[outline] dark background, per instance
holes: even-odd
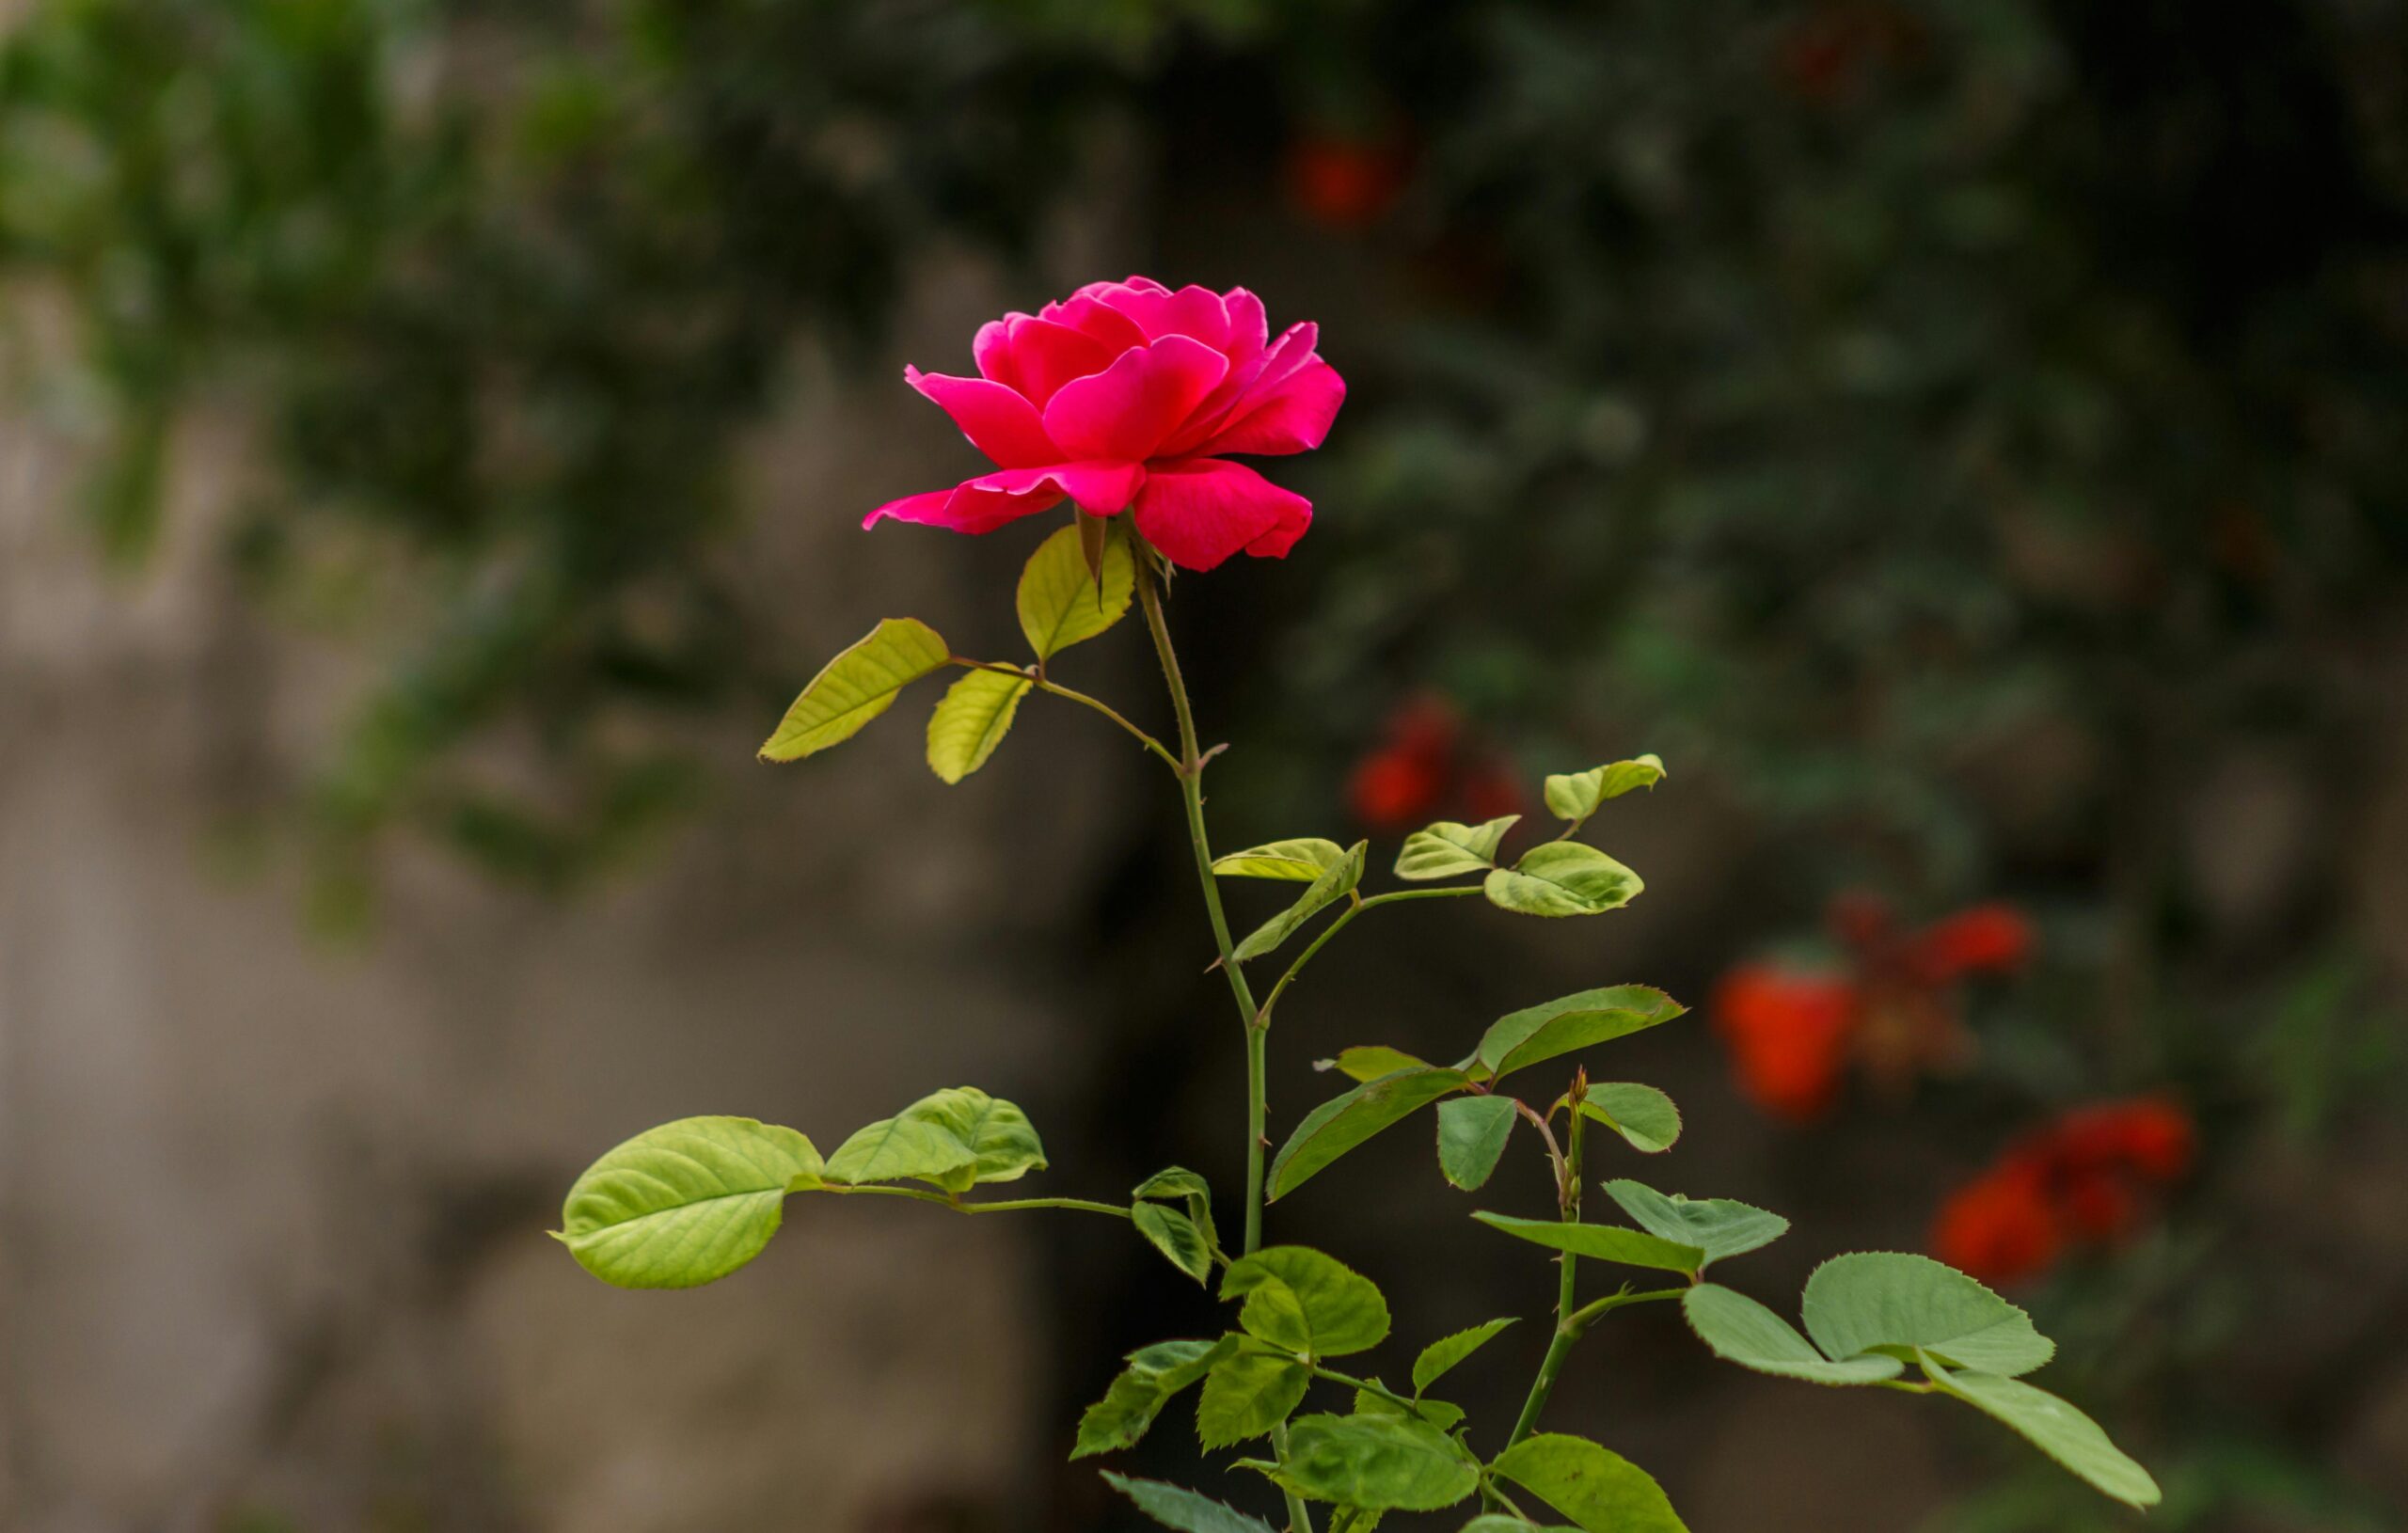
[[[1593,983],[1660,983],[1702,1012],[1614,1051],[1613,1072],[1664,1084],[1688,1121],[1670,1161],[1615,1172],[1766,1204],[1798,1221],[1744,1285],[1777,1305],[1835,1251],[1925,1247],[1940,1203],[2018,1137],[2075,1104],[2159,1093],[2196,1122],[2198,1160],[2131,1223],[2013,1289],[2065,1348],[2049,1376],[2159,1472],[2163,1529],[2388,1529],[2408,1502],[2408,1214],[2400,999],[2408,944],[2408,12],[2384,0],[2182,4],[998,0],[966,3],[58,0],[13,9],[0,68],[0,227],[11,398],[0,502],[0,1051],[8,1525],[39,1529],[1051,1529],[1118,1525],[1068,1432],[1127,1348],[1214,1326],[1215,1308],[1118,1231],[855,1205],[802,1211],[758,1268],[691,1297],[601,1291],[539,1235],[587,1158],[658,1118],[721,1110],[793,1121],[825,1145],[933,1086],[969,1081],[1027,1103],[1054,1156],[1049,1190],[1101,1197],[1174,1160],[1234,1188],[1243,1081],[1166,784],[1083,715],[1031,706],[993,767],[954,790],[918,774],[912,704],[827,761],[770,773],[750,752],[801,679],[879,616],[915,612],[966,649],[1009,643],[1008,588],[1037,532],[853,531],[868,506],[969,473],[973,457],[895,373],[963,370],[976,323],[1129,270],[1262,292],[1276,324],[1311,317],[1351,395],[1324,450],[1268,466],[1318,514],[1294,556],[1180,581],[1173,607],[1210,741],[1217,841],[1364,831],[1349,782],[1417,702],[1457,720],[1461,760],[1519,782],[1654,750],[1673,777],[1596,824],[1650,891],[1626,913],[1550,925],[1455,906],[1381,912],[1321,958],[1274,1036],[1274,1134],[1333,1088],[1308,1063],[1356,1042],[1448,1054],[1502,1010]],[[1787,1387],[1711,1364],[1669,1316],[1634,1310],[1585,1345],[1550,1417],[1654,1468],[1696,1528],[2039,1530],[2141,1525],[1941,1404]],[[1979,1041],[1971,1066],[1788,1124],[1735,1092],[1706,1001],[1742,960],[1833,961],[1827,901],[1870,889],[1912,922],[2005,900],[2036,924],[2032,963],[1945,995]],[[1273,1210],[1388,1288],[1403,1349],[1497,1313],[1529,1318],[1460,1376],[1465,1404],[1509,1416],[1540,1347],[1553,1269],[1479,1228],[1402,1130]],[[1076,656],[1078,681],[1167,726],[1133,626]],[[1258,1491],[1198,1467],[1176,1411],[1133,1460],[1243,1500]],[[1483,1205],[1541,1209],[1527,1141]]]

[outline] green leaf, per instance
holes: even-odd
[[[1715,1284],[1701,1284],[1683,1294],[1683,1310],[1693,1331],[1717,1357],[1765,1374],[1831,1385],[1872,1383],[1895,1377],[1904,1369],[1896,1358],[1878,1353],[1834,1363],[1818,1352],[1787,1321],[1753,1299]]]
[[[1292,1424],[1283,1462],[1289,1479],[1307,1497],[1371,1509],[1434,1510],[1458,1504],[1478,1489],[1479,1468],[1460,1446],[1439,1429],[1413,1417],[1384,1414],[1344,1416],[1325,1414],[1300,1417]]]
[[[1579,1256],[1693,1275],[1703,1268],[1705,1257],[1698,1247],[1616,1226],[1517,1218],[1478,1210],[1472,1217],[1509,1235]]]
[[[1511,1515],[1491,1513],[1481,1515],[1464,1526],[1460,1533],[1533,1533],[1533,1525]],[[1557,1527],[1537,1528],[1534,1533],[1576,1533],[1573,1529]]]
[[[1662,991],[1644,986],[1621,986],[1586,990],[1512,1013],[1492,1024],[1481,1038],[1474,1056],[1481,1080],[1495,1080],[1518,1069],[1656,1026],[1685,1014],[1686,1009]]]
[[[1981,1410],[2020,1433],[2053,1460],[2101,1493],[2140,1509],[2158,1504],[2162,1493],[2147,1469],[2117,1448],[2094,1420],[2062,1399],[2017,1380],[1972,1370],[1953,1371],[1926,1351],[1918,1358],[1925,1372],[1941,1390]]]
[[[1214,875],[1311,883],[1345,861],[1348,851],[1332,841],[1317,838],[1298,838],[1273,842],[1220,857],[1212,863]]]
[[[1683,1126],[1679,1111],[1670,1097],[1657,1088],[1635,1083],[1592,1083],[1581,1106],[1584,1114],[1609,1127],[1639,1151],[1652,1154],[1666,1151],[1678,1140]]]
[[[1729,1199],[1691,1200],[1677,1194],[1668,1195],[1634,1180],[1624,1178],[1604,1182],[1604,1190],[1643,1230],[1663,1239],[1701,1248],[1708,1263],[1759,1249],[1786,1234],[1790,1224],[1784,1217]]]
[[[1428,880],[1490,870],[1502,840],[1521,815],[1508,814],[1475,827],[1457,822],[1437,822],[1411,834],[1405,841],[1393,870],[1397,877],[1410,880]]]
[[[1219,1295],[1224,1301],[1244,1297],[1239,1323],[1248,1334],[1289,1351],[1320,1359],[1362,1351],[1375,1346],[1388,1335],[1389,1316],[1384,1297],[1373,1283],[1319,1251],[1293,1245],[1269,1247],[1233,1262],[1225,1276]]]
[[[869,635],[832,659],[797,698],[759,753],[764,760],[782,763],[808,756],[846,739],[890,706],[903,687],[948,663],[951,654],[941,637],[916,619],[884,619]]]
[[[1808,1335],[1831,1358],[1843,1361],[1877,1349],[1927,1351],[1955,1367],[2011,1377],[2040,1367],[2053,1355],[2054,1345],[2036,1332],[2026,1313],[1971,1277],[1928,1257],[1903,1253],[1856,1253],[1825,1261],[1810,1277],[1803,1294],[1803,1320]]]
[[[1466,1191],[1477,1190],[1490,1178],[1510,1137],[1518,1113],[1515,1099],[1497,1095],[1468,1096],[1442,1101],[1437,1111],[1437,1154],[1443,1176],[1452,1184]]]
[[[1303,1400],[1310,1382],[1309,1369],[1292,1359],[1270,1353],[1241,1351],[1218,1360],[1206,1374],[1197,1409],[1197,1433],[1204,1448],[1219,1449],[1269,1432],[1287,1419]]]
[[[1155,1174],[1134,1190],[1133,1196],[1138,1199],[1185,1199],[1188,1217],[1199,1234],[1208,1252],[1217,1247],[1217,1233],[1212,1220],[1209,1183],[1198,1174],[1175,1165]]]
[[[1037,1133],[1021,1109],[974,1087],[941,1089],[892,1117],[866,1126],[846,1141],[829,1160],[826,1178],[836,1183],[858,1184],[911,1178],[927,1180],[957,1193],[977,1184],[1015,1180],[1048,1164]]]
[[[1530,1436],[1497,1457],[1491,1465],[1493,1472],[1525,1487],[1589,1533],[1687,1533],[1658,1484],[1643,1471],[1595,1443],[1560,1433]]]
[[[1155,1480],[1130,1478],[1104,1470],[1101,1477],[1156,1522],[1182,1533],[1275,1533],[1269,1525],[1189,1490]]]
[[[1132,1205],[1132,1218],[1139,1233],[1178,1268],[1200,1283],[1208,1281],[1212,1262],[1206,1238],[1190,1218],[1160,1204],[1139,1200]]]
[[[1426,1061],[1403,1051],[1384,1046],[1356,1046],[1342,1051],[1333,1059],[1316,1061],[1316,1070],[1335,1069],[1355,1081],[1366,1083],[1404,1070],[1429,1068]]]
[[[1082,545],[1081,526],[1066,526],[1048,537],[1029,559],[1020,579],[1016,601],[1020,624],[1034,653],[1042,660],[1106,631],[1125,616],[1133,595],[1135,565],[1123,538],[1110,535],[1110,524],[1104,523],[1106,537],[1101,551],[1101,589]]]
[[[1517,1320],[1513,1317],[1502,1317],[1444,1337],[1425,1348],[1414,1363],[1411,1376],[1417,1397],[1440,1378],[1469,1357]]]
[[[984,766],[1011,726],[1021,701],[1033,688],[1033,680],[1020,674],[974,669],[950,687],[929,718],[927,734],[927,759],[933,771],[947,784],[956,784]]]
[[[1370,1081],[1315,1108],[1298,1125],[1274,1159],[1269,1177],[1272,1201],[1285,1196],[1344,1154],[1433,1101],[1469,1083],[1469,1077],[1460,1069],[1423,1066]]]
[[[1544,791],[1546,807],[1559,818],[1577,824],[1594,814],[1602,803],[1641,787],[1652,787],[1667,775],[1660,758],[1651,753],[1575,774],[1550,775],[1545,779]]]
[[[1239,1339],[1232,1335],[1213,1340],[1176,1340],[1155,1344],[1128,1355],[1129,1367],[1112,1382],[1104,1397],[1083,1413],[1071,1459],[1133,1446],[1144,1436],[1163,1407],[1179,1392],[1202,1378],[1214,1364],[1236,1351]]]
[[[1329,1533],[1372,1533],[1384,1517],[1384,1510],[1355,1507],[1336,1507],[1332,1511]]]
[[[635,1288],[685,1288],[717,1280],[751,1261],[779,1228],[786,1193],[818,1185],[823,1163],[808,1139],[793,1130],[735,1116],[698,1116],[655,1127],[609,1150],[578,1177],[565,1197],[559,1237],[586,1270],[614,1286]]]
[[[1490,871],[1482,889],[1491,903],[1509,911],[1545,917],[1564,917],[1600,913],[1624,906],[1644,890],[1638,874],[1597,849],[1577,842],[1548,842],[1532,848],[1512,868]]]
[[[1354,1397],[1354,1410],[1357,1414],[1414,1415],[1444,1430],[1450,1430],[1463,1420],[1465,1413],[1461,1407],[1434,1399],[1416,1399],[1412,1410],[1383,1395],[1358,1387]]]
[[[1314,915],[1349,893],[1358,885],[1363,875],[1368,842],[1358,842],[1345,852],[1340,861],[1319,874],[1309,887],[1292,905],[1262,925],[1237,945],[1232,956],[1242,963],[1275,950]]]

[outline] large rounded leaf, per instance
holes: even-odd
[[[1289,1351],[1319,1359],[1367,1351],[1386,1337],[1391,1323],[1386,1301],[1375,1284],[1323,1254],[1302,1246],[1269,1247],[1233,1262],[1226,1273],[1220,1292],[1222,1300],[1245,1299],[1239,1323],[1248,1334]]]
[[[938,778],[953,785],[984,766],[1013,724],[1019,704],[1035,685],[1030,678],[1016,673],[974,669],[950,687],[930,716],[927,732],[927,760]]]
[[[1597,1083],[1591,1085],[1581,1103],[1582,1114],[1608,1126],[1641,1153],[1660,1153],[1671,1148],[1680,1136],[1683,1123],[1676,1104],[1661,1089],[1637,1083]]]
[[[1589,1533],[1687,1533],[1658,1484],[1643,1471],[1592,1441],[1560,1434],[1537,1434],[1500,1454],[1491,1466],[1496,1474],[1522,1485]]]
[[[1020,624],[1034,653],[1042,660],[1104,632],[1125,616],[1133,598],[1135,566],[1125,539],[1107,523],[1097,524],[1105,534],[1099,555],[1101,584],[1082,545],[1082,531],[1092,518],[1080,514],[1077,525],[1061,529],[1046,539],[1027,561],[1019,583],[1016,601]]]
[[[1894,1378],[1904,1370],[1897,1358],[1877,1353],[1836,1363],[1826,1358],[1780,1316],[1752,1299],[1719,1285],[1702,1284],[1683,1295],[1683,1310],[1692,1329],[1717,1357],[1766,1374],[1830,1385],[1865,1384]]]
[[[1620,1178],[1604,1183],[1605,1192],[1643,1229],[1660,1238],[1702,1248],[1708,1263],[1758,1249],[1783,1236],[1790,1226],[1785,1218],[1731,1199],[1691,1200],[1677,1194],[1667,1195],[1633,1179]]]
[[[1204,1448],[1216,1449],[1266,1434],[1284,1422],[1304,1399],[1312,1379],[1307,1368],[1291,1358],[1263,1352],[1239,1352],[1216,1361],[1205,1377],[1196,1413],[1197,1436]]]
[[[1290,1480],[1307,1496],[1367,1509],[1434,1510],[1456,1505],[1470,1495],[1479,1484],[1479,1469],[1453,1439],[1431,1425],[1410,1417],[1379,1414],[1352,1415],[1319,1414],[1298,1418],[1291,1428],[1284,1463]]]
[[[1803,1295],[1803,1318],[1808,1335],[1833,1360],[1846,1360],[1877,1349],[1925,1350],[1956,1366],[2011,1378],[2045,1365],[2053,1354],[2053,1344],[2036,1331],[2027,1314],[1971,1277],[1928,1257],[1903,1253],[1857,1253],[1832,1258],[1812,1273]]]
[[[1512,868],[1490,871],[1482,888],[1489,902],[1512,912],[1546,917],[1564,917],[1600,913],[1620,908],[1643,892],[1643,883],[1635,872],[1599,850],[1577,842],[1548,842],[1531,849]]]
[[[2063,1399],[2020,1381],[1974,1371],[1953,1371],[1926,1353],[1921,1362],[1926,1375],[1943,1391],[1976,1407],[2020,1433],[2065,1467],[2105,1494],[2138,1509],[2159,1503],[2162,1493],[2146,1468],[2116,1448],[2094,1420]]]
[[[691,1288],[722,1277],[752,1259],[781,1225],[783,1201],[790,1191],[817,1185],[823,1164],[810,1142],[798,1131],[743,1117],[702,1115],[649,1129],[608,1152],[578,1177],[566,1197],[559,1237],[580,1264],[609,1284],[634,1288]]]
[[[895,1117],[869,1124],[851,1136],[829,1158],[825,1174],[830,1182],[859,1184],[911,1178],[930,1181],[950,1192],[963,1192],[977,1184],[1014,1180],[1047,1164],[1040,1141],[1025,1114],[1015,1105],[973,1087],[943,1089],[912,1104]]]
[[[846,739],[891,705],[903,687],[948,663],[951,655],[943,640],[925,624],[906,618],[883,620],[870,634],[832,659],[797,698],[759,753],[764,761],[784,762],[808,756]]]

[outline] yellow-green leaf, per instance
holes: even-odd
[[[614,1286],[637,1288],[688,1288],[714,1281],[751,1261],[779,1228],[786,1193],[818,1185],[823,1162],[810,1142],[798,1131],[743,1117],[704,1116],[678,1120],[645,1131],[610,1149],[579,1177],[566,1196],[559,1237],[586,1270]]]
[[[1214,875],[1310,883],[1344,861],[1347,850],[1334,842],[1320,838],[1296,838],[1265,844],[1217,858],[1212,865]]]
[[[1407,837],[1393,869],[1399,878],[1421,881],[1489,870],[1505,835],[1521,819],[1519,814],[1507,814],[1475,827],[1459,822],[1436,822]]]
[[[1643,891],[1643,883],[1635,872],[1597,849],[1576,842],[1548,842],[1531,849],[1512,868],[1490,871],[1482,888],[1491,903],[1513,912],[1547,917],[1562,917],[1600,913],[1623,907]]]
[[[1020,625],[1034,652],[1041,660],[1106,631],[1128,612],[1134,588],[1134,563],[1124,538],[1104,523],[1105,536],[1101,548],[1101,583],[1091,572],[1078,526],[1064,527],[1044,540],[1024,566],[1016,594]]]
[[[1668,774],[1659,757],[1651,753],[1574,774],[1556,774],[1545,778],[1544,796],[1549,811],[1559,818],[1577,824],[1589,817],[1602,803],[1641,787],[1652,787]]]
[[[846,739],[891,705],[901,687],[946,664],[951,656],[943,640],[926,624],[912,618],[884,619],[868,636],[833,657],[800,694],[759,753],[764,761],[784,762],[806,757]]]
[[[935,773],[950,785],[982,767],[1013,723],[1019,703],[1034,686],[1030,678],[1013,673],[980,670],[970,672],[949,688],[930,717],[927,728],[927,761]]]

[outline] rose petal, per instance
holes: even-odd
[[[928,492],[903,498],[877,508],[863,519],[865,530],[884,518],[939,527],[968,534],[981,534],[1059,503],[1063,493],[1048,482],[1019,493],[985,488],[973,480],[947,491]]]
[[[969,487],[1013,496],[1026,496],[1051,485],[1056,498],[1066,494],[1092,515],[1116,515],[1132,502],[1146,476],[1144,465],[1132,461],[1102,460],[1064,463],[1034,467],[1016,467],[969,481]]]
[[[1166,438],[1188,423],[1191,414],[1221,380],[1228,364],[1220,352],[1185,336],[1167,336],[1147,347],[1125,352],[1101,372],[1064,384],[1045,406],[1043,421],[1048,435],[1067,453],[1085,459],[1142,460],[1152,455]]]
[[[904,377],[911,386],[944,410],[974,446],[1001,466],[1008,468],[1038,466],[1060,460],[1063,455],[1047,435],[1038,411],[1027,399],[1000,382],[922,372],[907,365]]]
[[[1209,454],[1232,453],[1284,454],[1310,450],[1322,445],[1345,397],[1346,387],[1339,375],[1325,362],[1315,358],[1271,389],[1251,391],[1197,450]]]
[[[1212,290],[1193,284],[1171,292],[1149,279],[1133,277],[1126,284],[1097,284],[1081,291],[1080,295],[1092,298],[1135,323],[1149,340],[1176,335],[1194,339],[1226,354],[1230,337],[1230,322],[1223,297]]]
[[[1138,529],[1152,545],[1180,566],[1197,571],[1211,570],[1239,549],[1268,557],[1282,557],[1309,526],[1310,505],[1302,498],[1270,483],[1249,467],[1215,459],[1198,458],[1152,463],[1133,508]]]
[[[1021,393],[1040,410],[1061,386],[1069,380],[1100,372],[1119,352],[1085,332],[1052,321],[1016,312],[982,327],[974,341],[974,356],[982,376]]]
[[[1234,372],[1238,364],[1259,356],[1265,348],[1267,341],[1267,317],[1262,300],[1244,288],[1233,288],[1223,298],[1228,327],[1228,341],[1224,349],[1231,358]]]
[[[1038,317],[1075,328],[1105,344],[1115,354],[1145,344],[1149,338],[1133,320],[1083,292],[1060,302],[1047,304]]]
[[[1319,328],[1310,321],[1291,325],[1276,341],[1246,362],[1234,364],[1223,382],[1191,417],[1189,424],[1158,450],[1164,455],[1191,455],[1202,452],[1202,442],[1233,426],[1263,398],[1313,359]]]

